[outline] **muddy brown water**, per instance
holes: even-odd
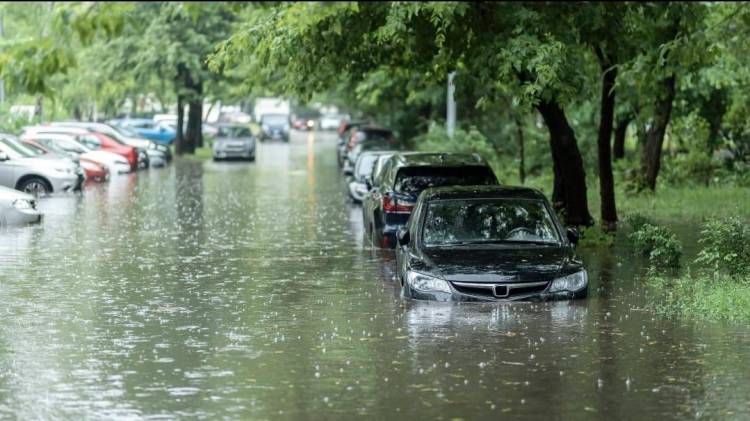
[[[87,189],[83,194],[41,200],[46,217],[40,226],[0,229],[0,418],[41,419],[197,418],[202,419],[493,419],[661,419],[750,418],[750,329],[744,325],[661,318],[645,309],[651,294],[639,279],[642,265],[621,240],[612,250],[581,250],[592,280],[589,300],[540,304],[440,304],[402,300],[395,282],[393,253],[363,246],[360,209],[348,203],[336,166],[333,135],[297,133],[289,144],[259,144],[257,163],[179,161],[170,167],[113,179],[109,184]],[[689,247],[695,236],[691,223],[679,229]]]

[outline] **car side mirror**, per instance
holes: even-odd
[[[397,238],[400,245],[405,245],[409,244],[410,240],[410,234],[408,229],[404,226],[404,227],[399,228],[397,232]]]
[[[577,228],[572,227],[568,227],[566,231],[567,237],[571,244],[575,245],[574,246],[578,244],[580,238],[580,234]]]
[[[6,152],[2,151],[0,151],[0,161],[5,161],[9,160],[9,157]]]

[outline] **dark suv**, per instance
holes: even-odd
[[[359,144],[367,143],[371,145],[377,144],[381,144],[380,150],[397,149],[397,142],[392,131],[388,129],[370,125],[356,127],[351,131],[343,151],[344,153],[342,163],[344,172],[351,171],[356,161],[357,155],[363,150],[357,148]],[[376,147],[369,150],[379,149]]]
[[[418,197],[423,190],[430,187],[461,185],[498,185],[497,178],[485,160],[476,154],[434,153],[409,152],[395,154],[389,159],[373,181],[370,191],[364,198],[362,206],[364,227],[374,246],[394,247],[396,231],[407,222]]]
[[[289,142],[290,132],[289,116],[285,114],[266,114],[261,117],[261,129],[259,137],[261,141],[270,140],[282,140],[285,142]]]

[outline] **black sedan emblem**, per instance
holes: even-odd
[[[503,298],[508,297],[509,293],[509,289],[507,285],[494,285],[493,290],[493,295],[498,298]]]

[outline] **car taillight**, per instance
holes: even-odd
[[[402,213],[411,213],[414,205],[412,204],[400,204],[394,199],[389,195],[382,195],[382,205],[383,211],[387,212]]]

